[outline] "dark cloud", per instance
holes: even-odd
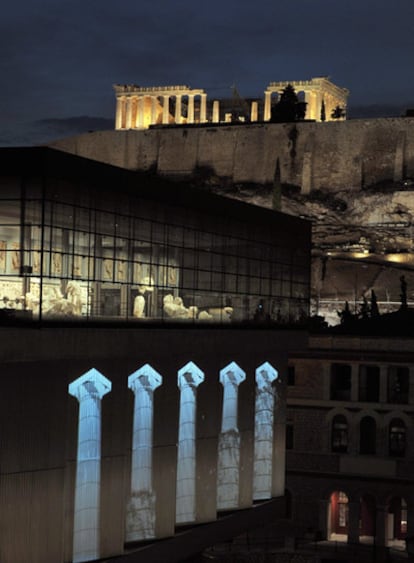
[[[3,8],[0,23],[2,46],[0,53],[0,72],[3,79],[0,97],[3,135],[17,121],[31,124],[43,118],[68,117],[87,114],[113,118],[114,106],[113,83],[135,83],[143,85],[184,84],[205,88],[212,97],[224,95],[234,82],[243,96],[260,95],[270,81],[303,79],[329,74],[334,82],[351,90],[350,104],[403,104],[414,96],[414,77],[410,71],[414,40],[413,26],[414,8],[412,0],[400,0],[392,5],[384,0],[350,0],[340,4],[327,0],[270,1],[242,2],[238,0],[210,0],[201,4],[184,0],[127,0],[119,4],[109,0],[36,0],[21,0]]]

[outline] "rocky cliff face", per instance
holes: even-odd
[[[408,303],[414,305],[414,245],[413,241],[414,185],[407,177],[414,177],[414,136],[413,119],[396,118],[392,119],[355,120],[340,123],[259,124],[236,127],[169,127],[143,131],[106,131],[67,139],[54,143],[54,148],[126,168],[150,171],[189,182],[223,195],[267,207],[278,206],[283,212],[310,219],[313,228],[312,312],[324,315],[332,325],[339,322],[338,312],[348,300],[351,309],[358,310],[364,298],[369,299],[374,289],[381,312],[396,310],[400,306],[401,276],[406,276]]]

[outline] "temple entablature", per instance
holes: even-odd
[[[348,89],[339,87],[332,83],[328,77],[317,77],[309,80],[291,81],[271,82],[265,91],[264,114],[264,121],[270,121],[271,115],[272,97],[274,102],[288,85],[294,86],[293,87],[300,100],[307,103],[306,114],[306,119],[318,121],[329,121],[341,119],[345,119],[346,112],[347,100],[349,93]],[[332,115],[336,108],[340,108],[343,112],[342,116],[333,117]]]
[[[162,86],[152,87],[142,87],[133,84],[125,85],[115,84],[114,88],[116,97],[116,118],[115,129],[119,130],[132,129],[145,129],[152,125],[161,124],[165,125],[172,124],[182,124],[205,123],[207,111],[207,95],[203,89],[193,89],[185,85]]]

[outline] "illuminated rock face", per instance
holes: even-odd
[[[99,520],[100,502],[101,445],[101,400],[104,395],[111,391],[111,382],[95,369],[92,369],[69,385],[69,394],[77,398],[79,403],[78,443],[74,518],[73,553],[73,562],[77,562],[94,560],[100,558],[100,524]]]
[[[179,427],[176,488],[176,523],[194,522],[196,519],[196,496],[195,492],[196,480],[196,395],[198,385],[204,381],[204,374],[194,363],[190,362],[178,372],[178,385],[181,391],[180,402]]]
[[[128,379],[128,385],[135,395],[132,449],[131,493],[127,509],[126,530],[126,541],[135,541],[155,537],[155,494],[152,489],[152,460],[153,438],[153,391],[162,384],[162,378],[150,365],[146,364],[139,370],[130,375]]]
[[[244,381],[246,376],[244,372],[234,361],[220,372],[220,382],[223,386],[223,408],[221,432],[219,436],[218,455],[217,496],[217,509],[227,509],[239,507],[239,481],[240,459],[240,439],[237,420],[238,410],[238,387],[240,383]]]
[[[278,378],[278,373],[270,364],[266,362],[256,369],[256,394],[255,417],[254,448],[253,491],[253,500],[271,499],[272,493],[273,443],[273,428],[275,401],[275,391],[272,383]]]

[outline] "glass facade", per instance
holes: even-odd
[[[97,319],[139,321],[171,321],[237,323],[265,321],[286,324],[302,322],[308,312],[309,286],[309,231],[300,220],[207,194],[194,192],[186,199],[174,184],[169,191],[156,185],[141,188],[142,176],[109,167],[110,173],[105,177],[105,165],[98,165],[98,172],[65,176],[65,170],[51,172],[0,177],[0,305],[3,317],[24,317],[34,319]],[[136,185],[131,189],[132,178]]]

